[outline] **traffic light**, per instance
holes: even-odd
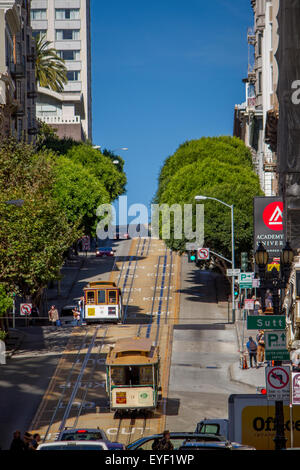
[[[239,287],[238,283],[235,282],[234,289],[234,299],[236,300],[239,296]]]
[[[197,254],[196,250],[193,250],[188,252],[188,257],[189,263],[194,262],[196,262],[197,258]]]
[[[246,252],[242,252],[241,255],[241,269],[243,272],[247,272],[248,270],[248,253]]]

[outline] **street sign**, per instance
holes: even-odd
[[[237,276],[239,276],[241,270],[239,268],[237,269],[227,269],[227,273],[226,273],[228,277]]]
[[[210,252],[209,248],[199,248],[197,252],[197,256],[198,260],[209,260],[210,258]]]
[[[252,272],[248,272],[250,273],[240,273],[239,276],[239,280],[240,288],[252,288],[252,282],[254,278],[254,273]]]
[[[32,311],[32,304],[21,304],[20,307],[20,315],[23,316],[27,316],[31,315]]]
[[[286,342],[286,330],[278,330],[274,331],[265,331],[265,359],[271,361],[281,361],[290,360],[290,354],[287,349]]]
[[[254,251],[255,253],[260,243],[262,243],[268,253],[270,262],[275,258],[280,257],[280,253],[285,244],[285,238],[283,228],[283,212],[284,208],[282,199],[278,197],[254,197]]]
[[[300,403],[300,373],[296,372],[297,373],[292,373],[292,404],[295,405],[299,405]]]
[[[195,243],[186,243],[186,251],[191,251],[198,250],[199,248],[199,244],[194,242]]]
[[[259,288],[260,286],[260,280],[258,279],[253,279],[252,282],[252,287],[255,288]]]
[[[244,304],[245,311],[246,310],[254,310],[254,300],[252,299],[245,299]]]
[[[281,330],[285,329],[286,323],[286,319],[285,315],[274,315],[254,316],[248,315],[247,320],[247,329],[254,330]]]
[[[290,394],[290,368],[282,366],[276,366],[274,367],[266,367],[266,380],[267,396],[268,400],[289,400]]]
[[[285,350],[281,350],[283,351],[265,351],[265,360],[270,361],[289,361],[290,359],[290,355],[289,351]]]

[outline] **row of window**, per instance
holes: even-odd
[[[80,9],[74,9],[67,8],[63,9],[55,9],[55,19],[58,20],[66,20],[68,19],[73,20],[80,19]],[[47,18],[47,9],[32,9],[31,12],[31,20],[33,21],[42,20],[46,20]]]
[[[117,291],[115,290],[106,291],[108,290],[99,290],[97,291],[87,291],[86,296],[86,303],[91,305],[91,304],[95,305],[96,304],[117,304]]]
[[[59,41],[60,40],[80,40],[80,30],[66,29],[62,30],[55,30],[55,39]],[[47,30],[43,30],[39,29],[40,30],[34,30],[33,33],[33,37],[40,36],[46,36],[47,32]]]

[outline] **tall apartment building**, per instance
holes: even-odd
[[[259,177],[262,190],[269,196],[276,195],[278,190],[276,172],[277,131],[278,117],[278,102],[276,92],[278,80],[278,67],[274,56],[278,46],[277,17],[279,5],[279,0],[251,0],[254,13],[254,28],[249,28],[247,37],[249,50],[248,73],[244,80],[246,91],[246,101],[240,105],[235,105],[234,122],[234,135],[240,137],[252,151],[254,167]]]
[[[30,4],[29,0],[0,0],[0,42],[1,46],[0,51],[0,136],[6,136],[13,135],[19,140],[23,139],[30,142],[34,137],[37,132],[35,118],[36,90],[34,60],[35,56],[35,46],[32,37],[32,30],[30,24]]]
[[[31,0],[31,20],[34,35],[43,35],[51,42],[51,46],[57,50],[60,57],[64,59],[67,69],[68,84],[64,86],[63,92],[59,93],[46,88],[38,87],[37,112],[37,118],[57,129],[57,134],[61,137],[71,137],[76,140],[92,139],[91,90],[91,49],[90,26],[90,0]]]

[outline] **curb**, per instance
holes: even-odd
[[[234,383],[239,384],[246,386],[247,386],[256,390],[257,388],[257,386],[256,385],[252,385],[248,383],[238,379],[234,378],[233,370],[234,364],[231,364],[228,369],[230,381]]]

